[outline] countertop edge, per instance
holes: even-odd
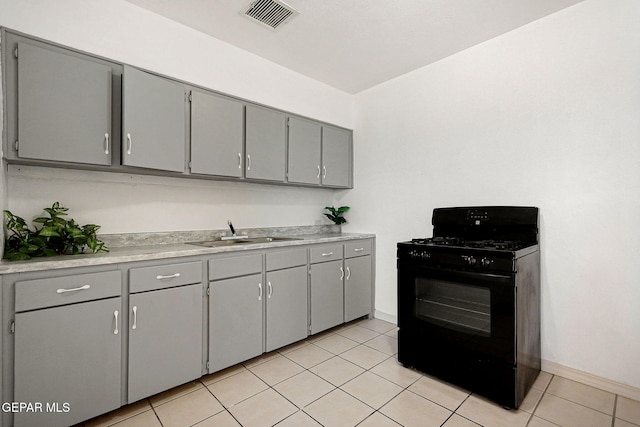
[[[79,267],[100,266],[140,261],[177,258],[195,256],[204,256],[225,253],[252,251],[275,248],[282,248],[354,240],[376,238],[375,234],[369,233],[342,233],[338,234],[303,235],[295,236],[301,240],[296,240],[249,244],[209,248],[185,243],[119,247],[113,248],[107,253],[70,255],[64,255],[53,258],[42,258],[23,261],[0,261],[0,275]]]

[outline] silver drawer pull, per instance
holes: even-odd
[[[331,252],[327,252],[329,253],[323,253],[321,254],[323,257],[330,256],[331,256],[335,253]]]
[[[268,293],[267,298],[270,299],[272,295],[273,291],[272,285],[270,281],[268,283]]]
[[[137,329],[137,306],[133,306],[132,310],[133,312],[133,323],[132,328],[133,330]]]
[[[174,273],[176,274],[168,275],[160,275],[156,276],[156,279],[159,280],[164,280],[171,279],[175,278],[180,277],[180,273]]]
[[[105,133],[105,149],[104,154],[107,155],[108,155],[110,151],[109,133]]]
[[[317,177],[315,177],[319,179],[321,174],[321,170],[320,165],[317,165]]]
[[[132,153],[132,138],[130,133],[127,133],[127,149],[126,151],[128,155],[131,155]]]
[[[351,275],[351,272],[349,267],[348,266],[346,267],[347,273],[346,280],[349,280]]]
[[[248,153],[247,158],[247,170],[251,170],[251,157]]]
[[[241,169],[242,167],[242,154],[240,153],[238,153],[238,169]]]
[[[116,335],[117,335],[119,331],[118,330],[118,314],[119,314],[117,310],[114,311],[115,324],[115,328],[113,333]]]
[[[344,278],[344,270],[341,266],[340,269],[341,275],[340,280],[343,280]]]
[[[90,285],[88,284],[87,284],[77,288],[64,289],[62,288],[57,290],[56,292],[59,294],[78,291],[90,289]]]
[[[355,247],[354,252],[360,252],[364,250],[364,248],[356,248]]]
[[[261,301],[262,299],[262,284],[260,283],[259,282],[258,287],[259,291],[258,300]]]

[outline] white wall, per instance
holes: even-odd
[[[435,207],[497,204],[538,206],[541,210],[543,359],[640,388],[640,264],[636,261],[640,240],[640,53],[640,2],[633,0],[589,0],[409,74],[377,86],[356,96],[356,188],[340,196],[339,202],[354,207],[346,231],[369,230],[378,233],[376,310],[396,315],[396,293],[395,242],[431,234],[430,214]]]
[[[640,18],[640,3],[635,0],[590,0],[353,97],[120,0],[34,0],[26,1],[0,0],[0,25],[265,104],[355,129],[355,190],[338,192],[261,185],[163,178],[39,168],[10,168],[5,206],[24,216],[37,215],[40,209],[56,200],[64,201],[78,221],[102,224],[104,233],[222,228],[229,217],[240,227],[311,224],[322,220],[320,209],[330,202],[352,206],[346,231],[377,232],[377,311],[395,316],[395,242],[431,234],[430,215],[434,207],[483,204],[538,205],[542,210],[543,358],[640,388],[640,309],[640,263],[634,261],[640,242],[638,222],[640,215],[640,34],[635,27]],[[606,236],[616,236],[616,242],[601,240]]]
[[[349,128],[353,125],[353,97],[242,50],[121,0],[66,0],[58,1],[36,0],[26,1],[0,0],[0,25],[55,42],[253,101]],[[304,189],[279,186],[175,179],[23,167],[11,168],[7,174],[7,195],[0,205],[28,219],[42,213],[41,209],[58,200],[71,209],[70,215],[82,223],[90,222],[100,224],[102,233],[111,233],[226,228],[226,219],[232,218],[238,227],[324,224],[322,208],[333,203],[334,192],[327,190]]]

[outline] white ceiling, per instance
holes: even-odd
[[[239,13],[250,0],[126,0],[132,3],[176,21],[348,93],[356,93],[408,72],[419,68],[584,0],[284,0],[301,13],[293,19],[273,32]]]

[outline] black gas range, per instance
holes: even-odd
[[[506,407],[517,408],[540,371],[540,339],[538,209],[534,207],[485,206],[444,208],[435,209],[432,217],[433,237],[415,239],[397,244],[398,268],[398,293],[399,361],[494,400]]]

